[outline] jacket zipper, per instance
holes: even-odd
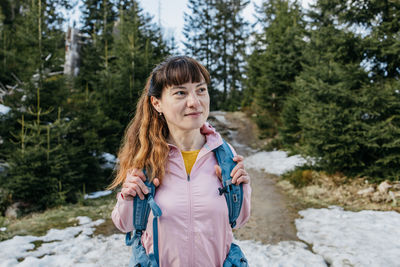
[[[196,158],[196,160],[191,169],[190,174],[187,174],[188,193],[189,203],[189,221],[190,225],[189,234],[189,242],[191,249],[190,248],[189,261],[189,266],[194,266],[194,235],[193,222],[192,205],[191,190],[190,175],[194,168],[198,160],[198,158]],[[182,157],[182,162],[183,160],[183,155]]]
[[[194,239],[193,237],[194,233],[193,229],[192,206],[191,191],[190,174],[187,175],[187,186],[188,190],[189,216],[189,223],[190,227],[189,232],[189,242],[191,249],[190,248],[189,259],[189,266],[193,266],[194,264],[194,254],[193,256],[194,250]],[[192,167],[191,171],[190,173],[193,171],[194,167],[200,158],[196,158],[196,160]],[[180,152],[183,165],[184,170],[185,166],[182,153],[181,154]],[[204,156],[210,152],[209,150],[207,153],[202,156]]]
[[[189,244],[191,248],[190,250],[189,257],[189,266],[193,266],[193,255],[194,249],[193,232],[193,228],[192,207],[191,190],[190,179],[190,175],[188,175],[188,182],[187,184],[188,188],[189,210],[189,227],[190,225],[189,232]]]
[[[191,248],[189,253],[188,266],[193,266],[193,252],[194,248],[193,235],[193,229],[192,210],[191,190],[190,179],[190,174],[187,174],[187,180],[188,204],[189,224],[188,235],[189,233],[189,245]],[[185,170],[185,166],[182,153],[180,151],[180,155],[182,160],[183,169]]]

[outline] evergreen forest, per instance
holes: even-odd
[[[267,149],[282,149],[309,159],[309,167],[331,173],[340,172],[351,178],[365,176],[374,181],[400,181],[400,2],[392,0],[317,0],[307,9],[303,9],[300,2],[283,0],[264,0],[261,5],[255,7],[256,22],[252,24],[243,17],[243,10],[252,3],[248,0],[187,0],[188,12],[184,14],[182,52],[177,48],[176,39],[165,37],[162,26],[142,9],[140,0],[82,0],[81,26],[64,30],[63,26],[68,19],[59,10],[71,10],[76,2],[65,0],[3,0],[0,5],[0,216],[11,203],[20,202],[28,212],[79,201],[86,193],[104,189],[113,180],[117,154],[125,128],[134,115],[136,103],[151,71],[157,64],[169,56],[185,54],[199,60],[209,71],[212,79],[209,88],[212,110],[243,111],[255,121],[261,130],[260,138],[271,139]]]

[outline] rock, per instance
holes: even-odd
[[[395,190],[400,190],[400,183],[397,183],[393,185],[392,188]]]
[[[20,204],[21,203],[17,202],[8,207],[5,213],[5,217],[11,219],[16,219],[18,216],[18,212],[19,208],[18,208]]]
[[[400,192],[397,192],[389,191],[389,195],[391,198],[393,202],[393,205],[396,206],[397,206],[397,199],[399,199],[400,197]]]
[[[387,181],[385,181],[381,183],[378,187],[378,191],[382,194],[386,194],[388,191],[388,189],[392,187]]]
[[[382,200],[386,200],[385,196],[387,195],[383,195],[378,191],[377,191],[373,193],[371,197],[371,201],[376,202],[378,203],[384,201]]]
[[[359,195],[367,195],[371,194],[376,190],[371,186],[365,189],[360,190],[356,193]]]
[[[392,198],[392,196],[396,198],[400,198],[400,192],[396,191],[389,191],[389,194]]]

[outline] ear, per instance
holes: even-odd
[[[160,99],[155,98],[157,97],[151,96],[150,97],[151,103],[153,106],[157,111],[158,112],[162,112],[161,103]]]

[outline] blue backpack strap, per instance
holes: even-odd
[[[218,163],[221,168],[222,174],[222,183],[223,187],[219,189],[220,195],[224,194],[228,206],[229,214],[229,221],[232,228],[236,226],[236,221],[240,213],[241,208],[243,200],[243,184],[238,185],[232,184],[232,179],[230,175],[231,172],[237,163],[232,160],[234,156],[232,151],[228,144],[223,139],[223,144],[213,150],[215,153]]]
[[[145,185],[149,188],[149,193],[144,196],[146,197],[142,200],[137,196],[134,197],[133,206],[133,224],[135,231],[133,237],[130,232],[126,234],[126,245],[130,246],[133,244],[133,255],[129,266],[137,266],[141,267],[148,266],[152,266],[154,267],[159,266],[158,239],[158,222],[157,220],[162,214],[161,210],[154,200],[155,192],[155,188],[154,184],[150,182],[148,178],[145,170],[143,170],[144,174],[146,177]],[[149,214],[151,209],[154,217],[153,220],[153,247],[154,252],[147,256],[143,247],[140,241],[143,232],[146,228]]]

